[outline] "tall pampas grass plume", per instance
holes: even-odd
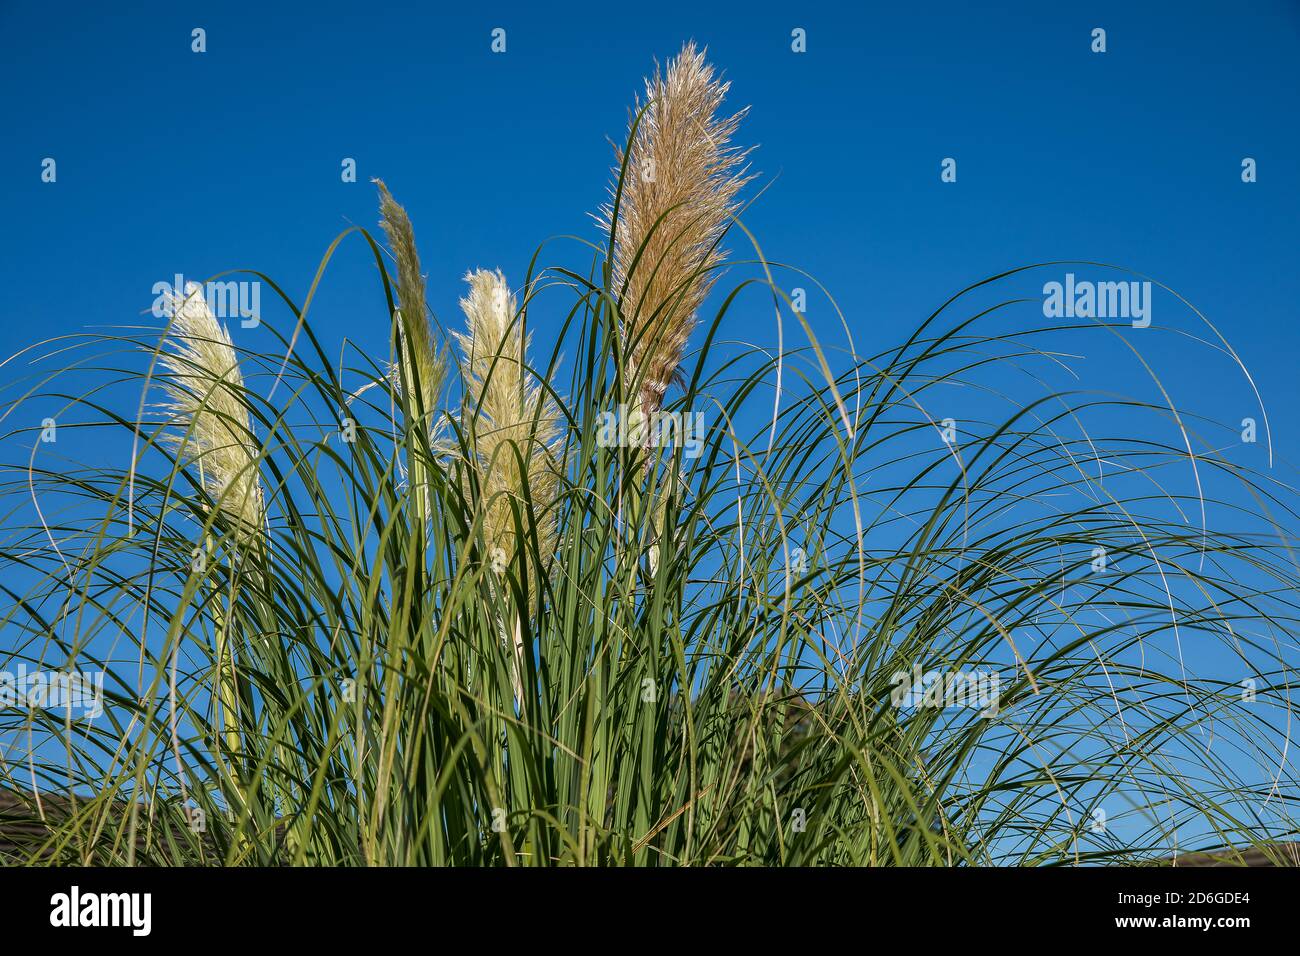
[[[513,560],[519,547],[511,507],[512,498],[521,509],[525,501],[531,501],[536,519],[534,527],[540,554],[545,561],[555,549],[557,521],[554,506],[560,471],[560,434],[557,411],[527,367],[528,338],[523,333],[516,302],[501,271],[475,270],[465,276],[470,293],[459,301],[466,318],[466,331],[454,333],[465,381],[463,420],[471,437],[473,464],[486,510],[482,526],[488,553],[500,549],[507,561]]]
[[[527,608],[517,609],[498,622],[504,642],[512,644],[511,682],[515,700],[523,704],[523,639],[521,614],[534,615],[539,605],[538,583],[546,576],[558,542],[556,502],[561,467],[559,412],[527,368],[528,337],[523,334],[515,297],[510,294],[504,275],[498,271],[478,270],[466,274],[470,294],[459,302],[466,317],[466,331],[453,334],[461,353],[465,388],[462,418],[468,438],[470,463],[477,486],[484,547],[496,577],[504,573],[506,565],[522,559],[525,572],[522,579],[533,583]],[[536,537],[536,558],[516,530],[515,509],[520,513],[522,527]]]
[[[437,348],[426,302],[426,291],[411,220],[405,209],[395,201],[383,181],[375,178],[380,198],[381,225],[389,240],[397,267],[397,292],[399,308],[393,317],[398,360],[388,371],[395,391],[410,390],[404,397],[406,412],[428,439],[432,441],[441,420],[439,400],[446,376],[448,363],[445,353]],[[431,466],[428,457],[432,450],[421,439],[408,458],[410,499],[419,524],[425,525],[432,510]]]
[[[639,99],[632,111],[622,191],[619,195],[617,177],[625,158],[620,149],[610,201],[601,208],[596,219],[614,237],[612,275],[615,290],[626,288],[621,305],[622,331],[630,381],[637,383],[640,411],[648,416],[661,408],[668,387],[677,376],[700,307],[709,292],[726,255],[719,242],[738,207],[738,193],[752,177],[746,176],[748,150],[735,149],[730,142],[748,108],[726,117],[720,111],[730,85],[717,79],[703,52],[688,42],[662,73],[657,63],[653,75],[646,80],[644,106]]]
[[[169,400],[163,406],[171,414],[174,430],[164,439],[176,449],[180,457],[198,465],[205,490],[215,503],[218,521],[234,534],[237,542],[247,545],[260,535],[265,525],[265,507],[258,472],[258,446],[252,428],[244,380],[228,329],[217,322],[198,284],[189,282],[183,296],[172,292],[165,301],[172,317],[158,359],[164,374],[162,386]]]
[[[438,409],[438,397],[446,377],[447,365],[445,355],[437,348],[428,317],[425,283],[415,242],[413,225],[405,209],[395,201],[383,181],[375,178],[380,198],[381,225],[390,242],[398,273],[398,297],[401,320],[397,327],[402,367],[396,379],[416,383],[421,412],[427,421]]]
[[[199,470],[202,484],[216,506],[215,524],[230,534],[236,548],[246,553],[257,551],[265,528],[265,505],[258,473],[258,445],[253,433],[245,383],[228,329],[219,323],[209,307],[200,284],[188,283],[183,296],[173,292],[164,300],[171,318],[158,359],[164,374],[162,386],[169,400],[164,407],[173,414],[174,431],[164,437],[181,459],[193,462]],[[235,654],[229,631],[229,617],[224,609],[214,609],[215,650],[214,699],[223,742],[232,755],[241,749]],[[203,547],[210,552],[214,544],[209,536]]]

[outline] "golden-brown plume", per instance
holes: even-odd
[[[746,110],[725,117],[718,114],[730,84],[716,80],[703,52],[688,42],[662,75],[657,64],[653,76],[646,80],[644,112],[631,142],[616,222],[612,202],[602,207],[598,220],[606,231],[614,227],[613,279],[615,291],[628,287],[622,302],[623,337],[632,381],[639,381],[639,409],[648,416],[660,409],[668,386],[677,375],[699,308],[709,291],[725,254],[718,243],[738,206],[737,195],[749,178],[745,174],[746,153],[728,145]]]

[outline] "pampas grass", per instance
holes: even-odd
[[[522,318],[501,271],[476,270],[464,276],[471,290],[459,303],[466,317],[466,330],[454,335],[460,350],[465,389],[461,416],[468,439],[470,467],[481,511],[477,521],[482,530],[483,551],[498,576],[517,561],[523,562],[520,580],[531,583],[548,573],[557,542],[556,498],[562,466],[559,429],[554,403],[546,397],[527,366],[528,339],[521,330]],[[507,628],[512,634],[515,657],[511,678],[517,700],[522,698],[520,670],[523,650],[518,611]],[[525,612],[536,612],[539,593],[532,589]],[[529,530],[533,540],[526,543],[516,531],[520,526]]]
[[[242,544],[247,544],[259,534],[265,522],[263,495],[257,472],[258,451],[244,394],[245,385],[228,329],[217,322],[199,285],[191,282],[183,295],[172,291],[167,302],[171,319],[159,360],[165,375],[163,387],[170,401],[163,407],[172,414],[176,432],[166,439],[177,447],[180,455],[196,464],[222,522]]]
[[[523,335],[515,297],[509,291],[501,271],[476,270],[464,276],[471,292],[459,301],[466,318],[466,331],[453,334],[461,352],[461,367],[466,385],[461,414],[473,448],[472,463],[483,507],[482,528],[487,553],[500,550],[506,562],[514,562],[521,554],[514,514],[530,503],[534,512],[527,524],[535,535],[537,551],[544,563],[533,571],[544,572],[555,549],[557,518],[555,511],[559,475],[562,471],[560,435],[554,402],[545,397],[527,364],[528,339]]]
[[[621,292],[621,317],[629,384],[637,390],[640,411],[648,417],[661,408],[668,388],[677,375],[700,308],[713,285],[726,254],[720,243],[738,207],[738,195],[749,178],[745,174],[746,152],[730,145],[747,109],[728,116],[719,114],[730,85],[717,79],[703,52],[688,42],[662,73],[658,66],[645,84],[644,105],[639,100],[632,113],[627,150],[617,153],[623,173],[611,188],[611,200],[597,215],[602,229],[613,234],[612,285]]]
[[[394,318],[401,356],[401,380],[414,387],[422,416],[433,416],[438,404],[438,396],[446,375],[446,362],[435,344],[428,318],[424,279],[415,242],[414,230],[407,212],[393,198],[383,181],[376,179],[380,199],[381,226],[389,239],[398,270],[398,292],[400,311]]]
[[[231,533],[235,547],[232,557],[236,562],[261,545],[265,522],[263,493],[258,476],[258,455],[246,397],[246,388],[228,328],[217,323],[199,284],[189,283],[183,296],[173,291],[166,301],[172,317],[159,354],[164,390],[171,400],[165,407],[172,415],[177,431],[165,437],[181,457],[197,465],[202,483],[215,505],[218,525]],[[217,717],[228,753],[237,753],[240,747],[236,663],[227,616],[219,601],[213,605],[217,657],[212,682],[220,705]],[[215,550],[210,536],[200,546],[207,557]]]
[[[285,329],[268,314],[241,360],[201,300],[182,304],[164,342],[168,421],[155,428],[115,408],[104,381],[139,385],[155,330],[86,336],[87,360],[57,368],[4,409],[22,443],[45,402],[60,402],[62,420],[143,447],[133,461],[67,461],[32,443],[1,483],[0,665],[55,660],[108,674],[103,718],[84,722],[45,710],[0,708],[0,789],[63,796],[60,814],[33,815],[5,862],[498,866],[967,865],[1151,861],[1189,850],[1294,837],[1297,778],[1288,747],[1296,673],[1288,647],[1300,616],[1300,578],[1280,516],[1300,514],[1290,487],[1232,462],[1210,438],[1165,441],[1171,407],[1101,392],[1054,391],[1047,376],[1121,327],[1052,323],[1010,291],[988,308],[978,296],[1037,267],[1011,271],[958,292],[903,343],[868,356],[785,342],[776,352],[725,341],[752,284],[764,307],[787,300],[772,263],[728,262],[752,273],[710,313],[723,237],[744,181],[743,153],[729,145],[740,116],[719,114],[726,88],[691,45],[648,81],[594,262],[527,272],[516,300],[499,270],[470,272],[456,383],[430,316],[411,219],[379,183],[380,210],[397,277],[372,234],[352,248],[376,264],[375,314],[338,364],[287,293]],[[640,413],[700,414],[694,455],[673,447],[666,468],[645,468],[639,439],[600,437],[629,400]],[[898,676],[931,670],[1002,675],[986,709],[897,701]],[[532,358],[526,320],[539,312],[557,317],[558,340]],[[1194,641],[1231,662],[1225,673],[1197,674],[1179,654]],[[959,442],[935,437],[955,388],[965,415]],[[1189,524],[1188,514],[1232,517],[1229,529]],[[66,342],[31,363],[68,361]],[[198,538],[222,560],[193,561]],[[1105,576],[1092,572],[1099,544],[1110,559]],[[1253,679],[1256,698],[1242,705],[1241,677]],[[1107,810],[1105,831],[1090,828],[1094,807]],[[1194,492],[1175,476],[1196,468]]]
[[[383,181],[375,179],[380,198],[381,227],[389,238],[398,273],[397,292],[400,309],[393,314],[393,333],[399,360],[390,367],[390,377],[399,391],[405,390],[408,398],[405,408],[409,418],[420,424],[412,452],[408,457],[409,487],[416,512],[427,516],[431,495],[428,459],[439,419],[439,399],[447,371],[445,355],[437,348],[429,321],[424,279],[415,242],[414,230],[407,212],[393,198]]]

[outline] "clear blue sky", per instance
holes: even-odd
[[[138,320],[154,284],[180,270],[196,279],[240,265],[262,269],[300,298],[327,243],[347,224],[375,225],[374,176],[382,176],[413,215],[436,313],[451,319],[467,268],[500,265],[516,283],[538,243],[571,231],[596,236],[585,214],[603,198],[613,139],[623,136],[628,102],[650,64],[695,37],[733,82],[733,102],[753,105],[743,136],[758,145],[754,167],[778,180],[746,218],[770,255],[810,269],[836,294],[866,352],[895,343],[953,290],[1010,266],[1052,258],[1098,259],[1127,265],[1169,283],[1218,323],[1257,375],[1285,453],[1299,447],[1287,420],[1297,401],[1297,239],[1300,234],[1300,7],[1297,3],[700,4],[531,4],[188,3],[90,4],[55,14],[46,3],[0,2],[0,199],[5,295],[0,351],[7,355],[39,334]],[[375,310],[373,266],[356,243],[345,249],[319,301],[314,323],[326,340],[365,334]],[[1108,29],[1108,53],[1090,53],[1090,30]],[[939,162],[958,159],[958,183],[940,183]],[[1259,182],[1239,181],[1244,156],[1258,159]],[[490,53],[490,30],[507,29],[507,54]],[[358,183],[340,182],[340,160],[358,160]],[[790,30],[807,29],[808,53],[791,53]],[[58,160],[58,183],[41,183],[41,160]],[[208,53],[192,54],[190,30],[206,29]]]

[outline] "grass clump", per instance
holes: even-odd
[[[898,346],[867,356],[824,348],[758,253],[710,318],[703,315],[747,176],[733,141],[742,114],[720,114],[725,87],[692,45],[646,84],[588,268],[529,270],[516,294],[499,271],[472,270],[454,353],[437,340],[410,219],[380,182],[380,209],[397,279],[373,236],[359,229],[378,267],[393,360],[374,359],[351,341],[333,362],[298,302],[280,293],[293,322],[271,348],[240,352],[198,300],[179,305],[169,330],[69,336],[9,360],[35,369],[5,407],[16,444],[39,406],[89,443],[135,448],[126,465],[60,462],[37,452],[6,469],[1,624],[6,665],[92,669],[106,674],[103,715],[86,721],[44,707],[0,712],[6,819],[18,819],[6,862],[371,865],[934,865],[1132,861],[1293,836],[1295,781],[1285,751],[1293,674],[1280,647],[1293,631],[1298,579],[1281,523],[1294,515],[1288,490],[1224,459],[1183,415],[1180,442],[1142,438],[1137,419],[1167,424],[1172,405],[1048,387],[1001,403],[1007,372],[1065,363],[1061,339],[1112,339],[1116,327],[1014,322],[1015,298],[979,305],[978,296],[1023,270],[963,290]],[[720,333],[738,304],[759,296],[810,331],[806,344],[772,351],[723,342]],[[929,706],[906,674],[998,674],[979,706]],[[530,356],[529,312],[542,308],[562,326],[549,356]],[[112,394],[162,389],[165,415],[123,415]],[[1181,646],[1215,647],[1213,674],[1189,673]],[[961,440],[938,414],[964,385]],[[1234,532],[1197,524],[1208,501],[1236,519]],[[1192,492],[1160,478],[1190,465],[1198,475]],[[141,349],[159,356],[151,378],[139,369]],[[650,429],[656,415],[690,434]],[[608,426],[629,408],[628,433]]]

